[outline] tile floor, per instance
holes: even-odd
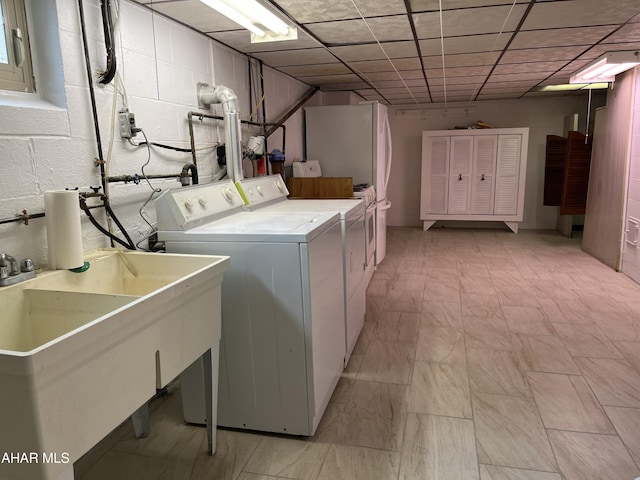
[[[418,229],[390,228],[387,258],[376,272],[367,292],[368,308],[365,327],[315,436],[308,439],[219,430],[217,455],[207,458],[205,429],[182,425],[179,396],[174,393],[152,402],[151,435],[145,439],[135,440],[130,424],[126,422],[75,464],[76,478],[88,480],[122,478],[148,479],[331,480],[633,480],[640,472],[640,286],[581,251],[579,240],[568,240],[552,232],[519,232],[439,229],[425,233]]]

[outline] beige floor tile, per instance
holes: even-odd
[[[359,370],[356,377],[359,380],[403,384],[410,384],[411,371],[415,355],[415,347],[411,344],[395,342],[388,342],[375,338],[370,343]]]
[[[352,355],[362,356],[363,358],[371,342],[374,337],[374,332],[377,327],[377,322],[369,321],[365,321],[363,328],[360,333],[353,350]]]
[[[458,302],[439,302],[425,301],[422,306],[421,317],[421,326],[443,327],[462,328],[462,315],[461,304]]]
[[[400,462],[400,453],[375,449],[340,445],[331,445],[317,480],[396,480]]]
[[[538,300],[547,318],[553,323],[566,323],[593,324],[588,314],[590,310],[579,300],[572,300],[545,298],[542,298]]]
[[[595,433],[616,434],[605,413],[585,380],[582,376],[532,372],[527,372],[528,380],[545,427],[553,429]]]
[[[416,352],[415,360],[426,362],[443,363],[466,364],[464,338],[462,329],[439,327],[423,327],[420,328]]]
[[[445,283],[435,279],[431,279],[424,283],[424,287],[423,300],[431,302],[447,302],[460,303],[460,288],[458,283]]]
[[[173,458],[152,457],[110,450],[103,456],[90,468],[76,478],[80,480],[105,480],[122,479],[155,480],[160,478],[170,480],[182,480],[191,478],[192,462]]]
[[[496,295],[496,291],[490,276],[482,277],[465,276],[460,278],[460,292],[466,294]]]
[[[530,396],[530,391],[524,373],[520,370],[517,356],[515,352],[484,349],[467,349],[467,359],[471,392],[507,395]]]
[[[249,473],[283,477],[302,480],[316,479],[329,448],[328,444],[295,438],[285,438],[273,436],[264,436],[242,471]]]
[[[408,391],[408,386],[390,384],[356,381],[352,388],[347,404],[336,404],[330,403],[322,419],[313,440],[324,443],[333,443],[399,451],[401,447],[405,421]]]
[[[330,402],[343,404],[347,402],[352,388],[355,382],[355,378],[346,376],[343,374],[340,378],[333,393],[331,397]]]
[[[486,294],[465,293],[461,293],[462,314],[463,316],[486,317],[503,317],[503,315],[497,294],[486,295]]]
[[[534,279],[529,282],[529,287],[533,295],[540,298],[565,299],[565,300],[572,299],[578,299],[579,297],[577,291],[566,286],[565,282],[556,279],[556,275],[554,274],[553,279],[540,279],[538,280]]]
[[[496,289],[526,287],[528,283],[526,279],[517,270],[504,270],[499,268],[499,266],[490,266],[489,269],[491,278]]]
[[[557,467],[544,428],[533,399],[501,395],[479,394],[472,394],[472,401],[479,462],[483,463],[550,472],[557,472]]]
[[[360,354],[352,353],[347,364],[341,376],[355,379],[364,358],[364,354]],[[355,353],[355,347],[354,350]]]
[[[420,310],[422,303],[423,290],[406,290],[390,289],[387,294],[384,308],[389,311],[404,312],[420,312]]]
[[[489,270],[486,264],[482,263],[465,263],[457,262],[457,269],[460,277],[470,277],[491,278]]]
[[[554,328],[558,335],[566,346],[572,356],[577,357],[608,358],[619,359],[623,358],[619,351],[615,347],[600,328],[595,325],[590,325],[561,323],[559,324],[554,324]]]
[[[464,334],[464,340],[467,348],[487,348],[493,350],[513,350],[513,344],[511,341],[511,335],[508,331],[490,330],[486,328],[482,322],[475,324],[467,324],[465,321]]]
[[[216,452],[214,456],[208,456],[206,449],[206,438],[204,438],[201,445],[193,467],[191,479],[200,479],[213,478],[221,480],[232,480],[236,479],[260,442],[261,436],[250,433],[239,432],[227,430],[218,430],[216,443],[217,447]]]
[[[479,479],[473,422],[469,420],[454,418],[409,413],[407,417],[407,423],[404,440],[399,480],[470,480]]]
[[[408,410],[412,412],[463,418],[472,418],[471,403],[468,378],[466,366],[455,364],[415,362],[409,394]]]
[[[561,472],[566,480],[627,480],[632,479],[640,475],[640,469],[636,466],[626,450],[619,437],[611,435],[601,435],[585,433],[550,430],[548,434],[559,464]]]
[[[640,374],[631,367],[629,363],[623,360],[592,358],[576,358],[576,363],[581,370],[599,401],[602,405],[626,407],[640,407]]]
[[[463,327],[465,330],[472,329],[475,327],[492,332],[510,333],[505,319],[500,317],[481,317],[465,316],[463,319]]]
[[[504,286],[500,287],[496,287],[496,290],[501,306],[515,306],[536,307],[540,307],[540,301],[527,287],[517,286]]]
[[[423,290],[425,282],[429,279],[425,274],[417,273],[409,273],[400,269],[399,269],[398,273],[388,285],[391,290],[408,291],[416,291],[418,292]],[[422,262],[415,262],[419,264]]]
[[[605,292],[602,294],[602,288],[600,288],[598,293],[582,289],[580,290],[576,290],[583,302],[591,312],[613,312],[624,313],[628,312],[628,308],[625,303],[616,300]]]
[[[519,469],[489,465],[480,465],[481,480],[562,480],[558,473],[553,473]]]
[[[417,341],[418,333],[421,322],[421,315],[418,313],[392,312],[382,312],[377,322],[377,325],[373,333],[375,337],[381,340],[394,342],[407,343],[414,345]]]
[[[536,335],[552,335],[555,333],[551,323],[546,317],[542,309],[538,307],[502,305],[502,312],[511,332],[518,333]]]
[[[378,277],[374,275],[371,279],[366,291],[367,296],[385,297],[387,293],[390,288],[392,283],[390,279]]]
[[[560,339],[556,336],[513,334],[512,340],[523,370],[556,373],[577,374],[581,373],[567,349]]]
[[[627,341],[636,341],[640,340],[640,317],[637,313],[601,312],[590,312],[590,318],[602,331],[610,340]]]
[[[432,282],[436,281],[440,282],[444,284],[458,284],[458,273],[455,265],[449,268],[435,267],[427,267],[426,270],[427,278],[427,282]],[[426,260],[425,265],[429,262]]]
[[[640,372],[640,342],[614,341],[614,344],[624,357],[636,370]]]
[[[267,475],[262,475],[242,472],[237,478],[237,480],[288,480],[287,478],[283,477],[278,477]]]
[[[635,461],[637,465],[640,465],[640,409],[633,408],[611,407],[604,407],[606,412],[622,441],[625,445]]]

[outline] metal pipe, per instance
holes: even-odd
[[[190,139],[190,144],[192,156],[192,161],[194,165],[197,165],[196,152],[195,145],[195,141],[193,129],[193,122],[192,117],[194,113],[195,112],[189,112],[188,115],[188,123]]]
[[[109,183],[118,183],[122,182],[127,183],[140,183],[145,177],[149,179],[167,179],[171,178],[178,179],[182,175],[178,174],[150,174],[140,175],[137,174],[133,175],[129,175],[109,176],[107,179]]]
[[[242,179],[242,159],[241,136],[240,122],[237,98],[234,92],[228,87],[221,85],[210,87],[199,83],[198,88],[198,98],[199,104],[207,106],[213,103],[222,104],[223,108],[225,127],[225,141],[227,157],[227,168],[234,183]]]

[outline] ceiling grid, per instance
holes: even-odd
[[[298,27],[298,40],[252,44],[249,33],[198,0],[140,0],[143,4],[168,17],[172,18],[309,85],[325,91],[353,91],[366,100],[378,100],[388,104],[436,103],[490,99],[538,97],[541,87],[551,84],[566,83],[573,72],[607,51],[640,49],[640,2],[632,0],[384,0],[261,0],[268,6]],[[546,95],[575,95],[581,92],[558,92]]]

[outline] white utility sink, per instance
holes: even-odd
[[[0,430],[0,456],[6,452],[21,460],[0,463],[0,479],[72,479],[74,462],[113,429],[192,363],[211,349],[217,352],[220,335],[220,289],[223,271],[229,267],[229,257],[200,255],[157,254],[106,249],[86,255],[91,267],[85,272],[45,271],[34,279],[0,289]],[[211,396],[214,403],[217,389],[215,384]]]

